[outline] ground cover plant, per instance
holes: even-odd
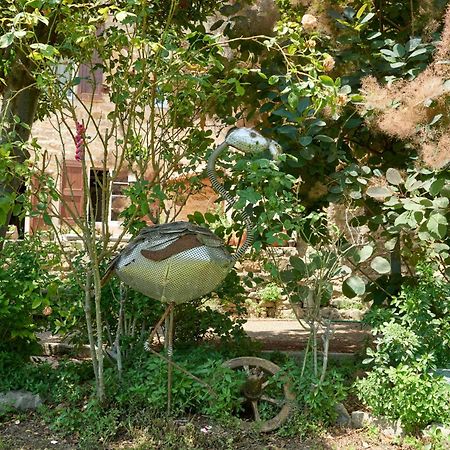
[[[40,394],[45,401],[45,406],[40,409],[40,413],[52,429],[60,435],[76,438],[82,448],[89,448],[100,443],[107,445],[134,428],[148,427],[150,423],[166,423],[167,382],[167,363],[143,351],[135,353],[123,370],[122,377],[118,377],[113,367],[106,368],[105,372],[110,394],[106,405],[101,406],[94,397],[95,379],[90,362],[61,362],[57,369],[45,363],[37,364],[19,362],[12,354],[2,353],[0,357],[0,367],[3,375],[0,391],[12,389],[26,389]],[[224,359],[238,355],[225,347],[222,351],[203,345],[196,349],[178,352],[175,356],[178,363],[209,384],[209,388],[175,370],[173,393],[174,403],[171,420],[201,417],[209,424],[240,428],[240,423],[237,417],[240,410],[242,374],[222,366]],[[298,364],[284,357],[282,362],[283,374],[295,380],[293,388],[297,395],[297,417],[319,428],[333,422],[335,402],[343,398],[344,388],[343,379],[334,372],[321,393],[309,391],[313,375],[309,370],[303,378],[298,376]],[[282,434],[294,436],[299,433],[295,421],[287,425]],[[2,421],[7,419],[7,413],[3,413]],[[280,378],[273,383],[283,382]]]

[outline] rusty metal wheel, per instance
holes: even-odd
[[[243,424],[253,425],[262,432],[268,432],[274,430],[282,425],[289,416],[295,397],[290,388],[289,381],[285,378],[275,376],[281,370],[280,367],[270,361],[261,358],[253,357],[240,357],[224,362],[224,366],[237,371],[241,371],[244,375],[244,381],[241,387],[240,392],[242,400],[242,408],[238,415],[243,419]]]

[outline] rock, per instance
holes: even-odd
[[[342,310],[339,311],[342,318],[344,319],[360,321],[363,319],[365,313],[366,312],[359,309],[353,308],[352,309]]]
[[[343,404],[339,403],[335,405],[335,410],[337,414],[337,417],[335,421],[335,424],[340,427],[346,427],[350,424],[351,420],[351,418],[347,410]]]
[[[9,407],[22,411],[27,410],[33,410],[42,404],[42,400],[38,394],[34,394],[28,391],[10,391],[6,393],[0,393],[0,410],[5,409]]]
[[[381,433],[385,436],[390,438],[399,437],[403,437],[405,434],[400,420],[394,421],[388,419],[384,417],[372,417],[369,413],[361,411],[353,411],[351,417],[351,424],[352,428],[363,428],[368,425],[374,425],[379,428]]]
[[[383,435],[390,438],[401,437],[405,435],[400,419],[393,421],[388,419],[384,417],[378,417],[373,419],[372,423],[378,427]]]
[[[320,314],[321,318],[326,319],[334,320],[338,320],[342,317],[341,316],[338,310],[334,308],[330,307],[325,307],[320,310]]]
[[[429,437],[437,435],[435,434],[437,433],[444,438],[450,438],[450,427],[447,427],[442,424],[431,424],[424,429],[423,432],[424,437]]]
[[[371,418],[369,414],[369,413],[362,411],[353,411],[351,414],[351,424],[352,428],[360,429],[371,423]]]

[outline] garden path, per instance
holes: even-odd
[[[305,324],[301,324],[297,320],[275,319],[254,319],[250,318],[243,326],[249,337],[256,341],[262,343],[262,350],[296,351],[300,351],[305,348],[309,337],[309,332]],[[363,350],[371,338],[370,329],[357,322],[338,322],[333,324],[334,331],[330,341],[330,352],[341,353],[355,353]]]

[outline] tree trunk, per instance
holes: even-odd
[[[16,163],[22,163],[29,157],[29,153],[26,147],[26,143],[30,137],[31,129],[36,113],[40,91],[35,86],[35,81],[25,64],[20,59],[11,69],[10,73],[6,80],[6,86],[3,92],[3,96],[1,108],[0,141],[0,145],[10,142],[14,142],[11,151],[11,155]],[[24,182],[23,178],[14,176],[6,180],[0,178],[0,196],[12,196],[19,191]],[[12,208],[7,214],[7,219],[5,223],[0,226],[0,238],[4,238],[8,227],[12,212]]]

